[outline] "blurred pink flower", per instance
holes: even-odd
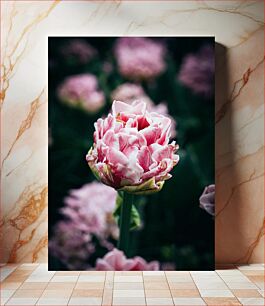
[[[213,96],[214,88],[214,82],[215,64],[214,49],[211,45],[206,45],[200,49],[197,54],[188,54],[184,59],[179,72],[178,79],[182,84],[188,87],[194,91],[194,93],[203,95],[207,97]]]
[[[93,47],[83,39],[72,39],[67,45],[63,47],[61,51],[65,58],[68,59],[74,60],[80,63],[81,64],[85,64],[89,62],[96,56],[97,52],[95,48]]]
[[[117,192],[111,188],[102,184],[97,182],[93,182],[85,185],[78,189],[72,190],[69,192],[69,196],[65,198],[64,202],[66,205],[61,210],[62,214],[72,221],[75,225],[80,231],[91,232],[99,237],[104,238],[108,229],[107,216],[114,211]]]
[[[53,256],[58,258],[63,263],[71,270],[86,269],[88,268],[87,259],[93,254],[95,250],[95,246],[92,240],[92,236],[89,232],[87,233],[81,231],[77,229],[74,223],[70,221],[61,221],[56,224],[54,230],[53,235],[49,241],[49,250]]]
[[[59,86],[58,91],[58,95],[61,100],[68,105],[72,107],[83,109],[89,113],[95,113],[99,111],[103,107],[105,103],[105,98],[103,92],[98,90],[98,84],[97,79],[94,75],[90,74],[81,74],[77,75],[71,76],[65,79],[63,83]]]
[[[153,261],[149,263],[146,262],[143,258],[138,256],[130,259],[127,259],[123,252],[116,249],[114,249],[108,253],[101,259],[97,259],[96,264],[96,270],[99,271],[154,271],[159,270],[159,264],[157,261]]]
[[[205,188],[200,198],[199,199],[200,203],[200,207],[206,211],[213,216],[214,216],[215,206],[215,185],[210,185],[206,187]]]
[[[146,80],[153,79],[159,75],[165,70],[166,64],[164,59],[165,53],[165,49],[164,45],[149,38],[141,37],[124,37],[118,39],[115,48],[115,53],[118,66],[120,72],[124,77],[135,80]]]
[[[146,103],[148,112],[156,112],[161,114],[171,119],[171,121],[170,138],[174,138],[177,134],[176,129],[176,122],[173,117],[170,116],[169,113],[166,103],[162,102],[156,105],[146,94],[143,89],[141,85],[136,84],[132,83],[123,83],[114,90],[111,94],[112,100],[116,100],[125,102],[126,103],[131,104],[136,101],[134,100],[139,100]]]
[[[106,240],[111,236],[117,240],[119,229],[112,216],[115,206],[116,196],[117,194],[115,190],[98,182],[95,182],[85,185],[79,189],[71,190],[69,196],[64,199],[65,206],[60,210],[66,220],[58,222],[54,229],[54,234],[49,243],[49,248],[53,255],[57,257],[71,269],[85,268],[87,259],[95,252],[95,246],[92,238],[96,236],[100,244],[110,250],[114,246]]]
[[[118,101],[114,101],[112,107],[112,113],[105,119],[98,119],[95,124],[94,145],[89,151],[86,158],[91,169],[97,178],[105,184],[110,186],[116,189],[139,194],[146,194],[159,191],[163,186],[165,180],[172,178],[169,173],[179,160],[179,156],[174,154],[178,147],[175,142],[169,143],[169,137],[171,124],[171,120],[163,115],[152,112],[150,114],[146,109],[146,104],[142,102],[136,102],[131,105]]]

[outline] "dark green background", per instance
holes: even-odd
[[[176,119],[178,133],[176,140],[180,147],[180,162],[172,172],[173,177],[166,182],[162,191],[157,194],[145,197],[146,204],[140,208],[144,223],[143,230],[132,233],[131,256],[139,255],[148,260],[158,260],[162,262],[173,262],[177,270],[214,270],[214,219],[203,210],[199,208],[199,198],[205,185],[214,183],[214,97],[207,99],[194,94],[178,82],[176,77],[183,59],[187,53],[198,51],[205,43],[214,45],[214,38],[154,38],[165,43],[168,50],[166,58],[167,64],[167,70],[153,82],[142,84],[146,92],[155,103],[167,101],[170,114]],[[78,188],[84,184],[93,181],[94,177],[86,163],[85,156],[93,141],[94,122],[101,116],[108,113],[111,105],[110,92],[120,84],[128,81],[118,74],[113,53],[113,47],[116,38],[86,38],[99,52],[98,56],[89,64],[83,65],[67,61],[63,58],[60,52],[61,48],[66,45],[70,38],[54,38],[49,38],[49,124],[53,141],[49,149],[49,238],[52,234],[52,228],[61,217],[57,210],[63,205],[63,199],[67,194],[69,189]],[[79,110],[72,109],[60,103],[56,94],[57,87],[67,76],[86,72],[93,73],[98,77],[99,86],[105,93],[107,100],[105,108],[96,115],[91,116]],[[67,269],[61,264],[59,259],[53,258],[49,253],[49,268],[61,270]],[[101,67],[106,60],[113,64],[114,69],[108,76]]]

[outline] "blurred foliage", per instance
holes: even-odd
[[[150,83],[142,83],[146,92],[156,104],[162,101],[167,101],[170,114],[177,122],[177,135],[176,140],[180,147],[180,162],[172,172],[173,177],[166,182],[161,192],[154,195],[145,197],[146,204],[140,206],[141,219],[143,223],[141,230],[132,232],[131,251],[131,256],[139,255],[148,260],[158,260],[162,262],[173,262],[177,270],[201,270],[214,269],[214,221],[211,216],[199,208],[199,198],[205,186],[214,183],[214,98],[208,99],[195,95],[177,81],[177,76],[182,60],[187,53],[195,52],[206,43],[214,44],[214,38],[175,38],[155,38],[164,42],[168,47],[167,59],[167,70],[159,77]],[[67,62],[62,56],[60,51],[70,38],[49,38],[49,123],[52,139],[52,144],[49,148],[49,236],[54,225],[61,217],[57,210],[63,206],[63,199],[70,189],[79,188],[84,184],[95,179],[86,162],[85,156],[93,141],[94,122],[100,117],[108,113],[111,106],[110,93],[119,85],[127,81],[118,73],[113,52],[114,38],[87,38],[86,40],[98,50],[98,55],[93,61],[85,65],[79,65],[74,62]],[[60,103],[56,94],[57,86],[68,76],[86,72],[94,74],[98,77],[99,86],[105,93],[107,100],[106,106],[98,114],[91,116],[79,110],[72,109]],[[104,62],[110,62],[114,68],[110,74],[104,73],[103,66]],[[50,266],[58,268],[58,259],[50,258]],[[96,257],[104,254],[95,254]]]

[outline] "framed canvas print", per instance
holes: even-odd
[[[49,155],[49,270],[143,271],[166,270],[214,270],[214,216],[215,194],[214,161],[214,86],[215,74],[214,37],[48,37]]]

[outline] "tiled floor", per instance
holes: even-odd
[[[203,272],[199,271],[181,272],[165,272],[161,271],[153,272],[56,272],[47,271],[47,264],[27,264],[17,265],[10,264],[1,266],[1,305],[101,305],[146,305],[150,306],[165,305],[264,305],[264,264],[233,266],[219,266],[216,271]]]

